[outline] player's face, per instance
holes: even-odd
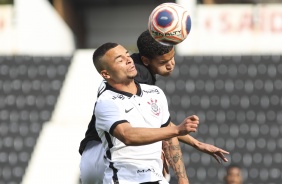
[[[103,57],[103,59],[107,62],[107,66],[108,66],[106,70],[110,79],[111,80],[115,81],[118,83],[125,83],[133,79],[137,75],[137,71],[135,67],[134,63],[129,53],[123,46],[119,45],[118,46],[109,50]]]
[[[171,51],[163,55],[155,57],[153,60],[152,58],[148,64],[148,66],[153,74],[157,74],[163,76],[167,76],[171,75],[172,71],[174,70],[175,64],[174,56],[175,54],[174,47]]]
[[[239,168],[237,168],[233,167],[235,168],[230,168],[227,174],[226,179],[226,184],[242,184],[242,177],[241,172]]]

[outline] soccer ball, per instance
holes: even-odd
[[[159,42],[166,45],[175,45],[180,43],[185,40],[189,33],[190,33],[191,25],[191,20],[190,16],[185,8],[175,3],[163,3],[156,7],[151,13],[149,17],[148,26],[149,31],[152,37]]]

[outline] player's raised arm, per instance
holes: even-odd
[[[175,137],[163,142],[163,150],[165,154],[163,156],[164,158],[162,159],[164,163],[164,167],[163,172],[165,177],[169,172],[169,169],[168,164],[171,166],[178,180],[178,184],[189,184],[189,181],[186,173],[186,169],[184,164],[181,149],[177,137]],[[170,122],[170,125],[168,126],[173,126]]]
[[[185,119],[180,125],[176,126],[171,126],[160,128],[141,128],[133,127],[128,123],[121,123],[116,126],[113,131],[113,135],[116,137],[126,145],[131,146],[135,146],[149,144],[159,141],[160,141],[172,138],[181,135],[185,135],[191,132],[195,132],[197,129],[199,123],[198,118],[197,116],[190,116]]]
[[[204,143],[199,141],[190,135],[188,134],[184,136],[178,136],[178,139],[182,142],[191,146],[192,146],[198,150],[202,152],[206,153],[210,155],[216,159],[218,163],[221,163],[221,161],[227,162],[228,160],[225,156],[225,154],[229,154],[229,152],[227,151],[210,144]],[[172,125],[176,126],[176,125],[172,123]]]

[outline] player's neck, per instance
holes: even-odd
[[[120,91],[122,91],[130,93],[135,95],[136,93],[137,95],[137,87],[134,81],[127,83],[119,83],[113,84],[111,85],[110,83],[111,86]]]

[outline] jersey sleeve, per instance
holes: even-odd
[[[94,113],[95,113],[96,119],[96,128],[98,132],[104,131],[109,132],[112,136],[113,134],[114,128],[119,124],[128,122],[126,121],[122,115],[122,114],[118,106],[113,101],[107,100],[103,100],[105,101],[98,101],[96,105]]]
[[[97,97],[101,95],[100,94],[104,93],[102,92],[105,91],[106,87],[106,80],[103,79],[100,84],[97,91]]]

